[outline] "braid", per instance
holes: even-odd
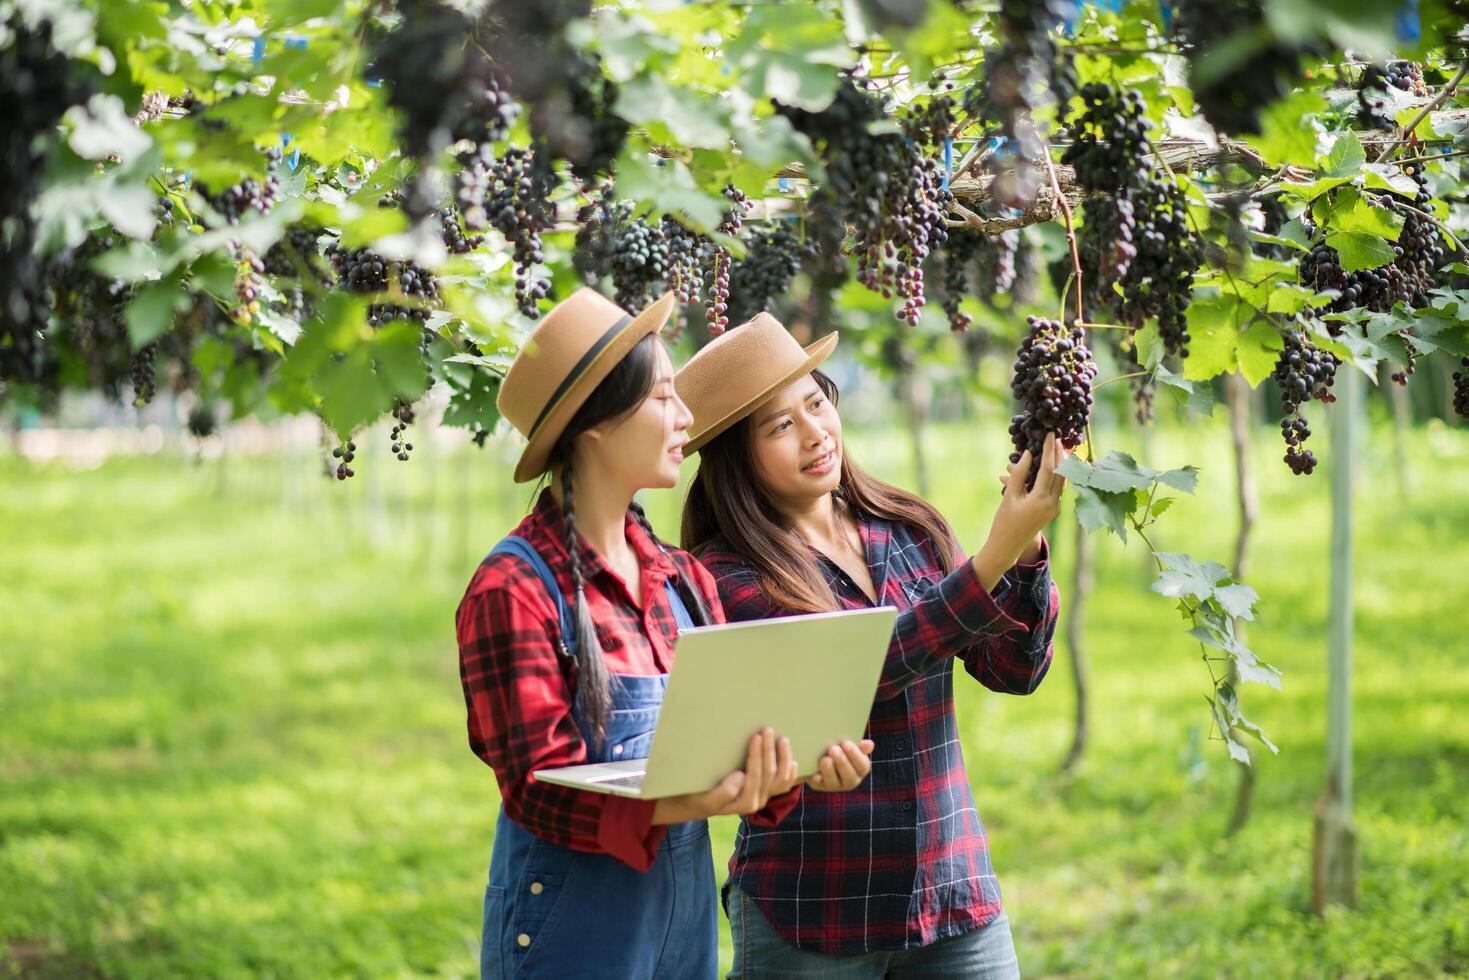
[[[713,619],[707,603],[700,591],[687,582],[675,563],[676,588],[688,607],[690,614],[698,626],[710,625]],[[662,550],[663,545],[653,528],[642,507],[635,502],[629,505],[637,523],[649,536],[652,541]]]
[[[561,475],[563,487],[563,506],[566,529],[566,543],[575,593],[573,615],[577,639],[575,658],[577,670],[575,698],[585,710],[592,729],[590,741],[604,739],[607,719],[611,709],[610,679],[586,600],[579,547],[575,528],[572,480],[572,455],[569,445],[562,455]]]

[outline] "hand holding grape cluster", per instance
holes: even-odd
[[[1093,398],[1090,386],[1098,370],[1084,341],[1084,331],[1079,327],[1067,328],[1060,322],[1033,316],[1026,318],[1029,330],[1018,351],[1012,381],[1012,393],[1025,409],[1012,418],[1009,430],[1014,448],[1010,463],[1028,462],[1025,480],[1027,490],[1036,484],[1044,458],[1043,447],[1053,434],[1065,450],[1075,449],[1084,440]]]

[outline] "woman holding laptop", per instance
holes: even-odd
[[[867,475],[844,451],[835,385],[815,369],[837,346],[834,333],[803,349],[779,322],[765,313],[709,343],[678,373],[675,389],[695,415],[685,448],[702,454],[683,514],[682,541],[713,572],[725,612],[734,621],[882,605],[896,606],[900,612],[867,731],[876,742],[871,777],[853,792],[835,796],[804,793],[791,814],[775,826],[742,820],[724,896],[734,941],[734,977],[799,976],[852,978],[914,976],[1017,977],[1016,954],[960,749],[953,699],[954,660],[990,690],[1023,695],[1034,690],[1049,668],[1059,599],[1047,568],[1047,546],[1039,531],[1057,514],[1064,480],[1054,472],[1066,454],[1048,438],[1033,491],[1025,490],[1029,454],[1012,467],[987,540],[967,559],[942,516],[927,502]]]
[[[532,512],[478,567],[457,610],[456,625],[471,747],[495,772],[502,799],[485,898],[481,960],[482,977],[708,977],[717,967],[717,918],[707,816],[741,813],[755,826],[772,826],[796,804],[797,770],[787,743],[767,729],[751,737],[745,766],[702,794],[644,801],[537,782],[532,771],[646,756],[680,627],[724,622],[720,601],[709,574],[686,553],[662,546],[632,499],[639,488],[675,486],[692,416],[674,391],[672,365],[658,336],[673,307],[671,293],[634,317],[591,289],[582,289],[550,311],[529,337],[501,384],[498,408],[529,440],[514,473],[517,483],[551,475]],[[869,746],[846,745],[839,760],[822,759],[824,789],[850,789],[867,774]]]

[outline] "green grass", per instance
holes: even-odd
[[[476,966],[480,904],[497,803],[491,774],[467,750],[451,613],[473,565],[522,512],[527,495],[507,482],[504,447],[449,455],[427,441],[403,467],[370,453],[347,486],[319,479],[309,459],[231,459],[211,466],[169,456],[114,460],[87,472],[0,458],[0,897],[0,976],[471,976]],[[1247,708],[1282,746],[1280,757],[1262,760],[1254,820],[1240,837],[1222,840],[1236,773],[1207,733],[1205,670],[1168,603],[1146,591],[1151,575],[1142,550],[1101,539],[1087,629],[1093,680],[1093,739],[1076,778],[1059,782],[1054,770],[1070,738],[1071,676],[1065,653],[1035,696],[1009,699],[961,682],[959,708],[970,771],[1028,976],[1418,977],[1469,973],[1469,502],[1469,434],[1440,428],[1415,434],[1408,450],[1417,490],[1401,497],[1383,439],[1369,438],[1359,501],[1355,746],[1362,908],[1320,919],[1309,913],[1312,807],[1322,785],[1328,497],[1325,475],[1291,478],[1266,432],[1254,453],[1264,498],[1251,580],[1263,597],[1251,644],[1285,671],[1284,691],[1246,690]],[[1143,458],[1160,465],[1202,464],[1200,496],[1181,500],[1159,524],[1158,546],[1228,561],[1234,526],[1228,444],[1219,428],[1194,428],[1186,439],[1158,436]],[[973,547],[996,503],[993,476],[972,461],[1002,458],[1000,446],[953,427],[934,433],[935,500]],[[903,480],[907,447],[873,433],[853,435],[873,471]],[[676,496],[649,500],[660,526],[671,529]],[[727,856],[734,825],[716,820],[716,860]],[[1056,544],[1064,585],[1069,531]]]

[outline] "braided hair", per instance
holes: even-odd
[[[652,390],[657,364],[657,336],[651,334],[639,341],[587,398],[559,437],[551,453],[552,469],[561,481],[566,543],[573,586],[573,623],[576,634],[575,667],[575,698],[592,730],[583,734],[590,742],[604,739],[612,703],[609,675],[586,598],[581,549],[576,530],[573,462],[575,437],[606,421],[627,415],[641,405]],[[697,625],[708,625],[713,618],[704,599],[680,574],[675,585]],[[629,509],[654,542],[663,548],[641,508],[634,503]]]

